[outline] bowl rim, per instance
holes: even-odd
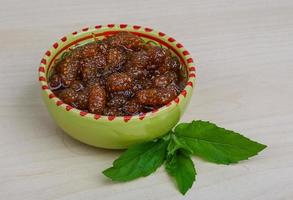
[[[40,65],[38,69],[38,76],[40,85],[42,90],[46,93],[46,97],[53,102],[56,107],[62,108],[67,111],[75,114],[85,118],[96,120],[111,121],[121,120],[125,122],[136,120],[142,120],[146,118],[150,118],[154,117],[158,115],[164,111],[173,109],[184,100],[187,96],[191,96],[193,88],[195,84],[196,76],[196,67],[190,53],[186,50],[182,44],[178,42],[173,38],[162,32],[152,29],[152,28],[135,25],[123,24],[108,24],[106,25],[94,25],[96,26],[82,28],[81,30],[75,31],[63,37],[57,41],[46,51],[44,56],[42,57]],[[170,102],[156,110],[141,114],[132,116],[108,116],[96,114],[91,113],[80,110],[69,105],[65,103],[55,95],[49,87],[47,81],[47,75],[48,69],[52,64],[52,62],[58,54],[65,50],[64,45],[68,39],[80,34],[84,34],[88,33],[97,35],[102,32],[101,36],[106,34],[103,32],[118,32],[121,31],[128,31],[138,35],[142,35],[144,37],[148,37],[155,40],[161,44],[166,45],[174,51],[179,58],[184,64],[187,70],[187,75],[188,79],[184,88],[178,96]],[[77,38],[73,40],[75,42],[79,39]],[[51,63],[47,61],[51,59]],[[65,45],[68,46],[67,50],[71,46]]]

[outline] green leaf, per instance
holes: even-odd
[[[195,181],[196,172],[192,161],[189,155],[183,153],[179,150],[178,150],[169,158],[165,164],[165,168],[169,175],[173,177],[174,177],[180,192],[184,195],[192,186],[194,181]]]
[[[176,151],[180,149],[182,151],[186,152],[188,154],[192,154],[193,152],[191,148],[190,150],[190,147],[184,143],[181,142],[183,141],[178,140],[178,137],[173,133],[175,132],[171,132],[170,135],[170,141],[167,148],[168,152],[167,154],[168,156],[172,156]]]
[[[267,146],[251,140],[233,131],[224,129],[219,127],[212,123],[203,121],[193,121],[190,123],[183,123],[178,125],[175,129],[175,133],[180,143],[190,148],[193,152],[193,154],[197,155],[209,161],[220,164],[225,164],[236,163],[239,161],[248,159],[250,157],[255,155]]]
[[[140,177],[147,176],[153,172],[162,165],[166,157],[166,151],[168,142],[162,139],[158,139],[160,140],[140,144],[132,146],[121,155],[118,159],[113,162],[113,167],[107,169],[103,171],[103,174],[108,177],[115,181],[129,181]]]

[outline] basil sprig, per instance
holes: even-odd
[[[210,162],[227,165],[248,159],[264,149],[267,146],[251,140],[236,132],[219,127],[212,123],[198,120],[200,121],[193,121],[190,123],[184,123],[178,124],[175,128],[162,138],[153,141],[135,145],[126,150],[120,157],[113,162],[113,166],[103,171],[103,174],[114,181],[129,181],[140,177],[144,177],[154,172],[163,164],[165,164],[165,168],[168,174],[174,179],[177,184],[179,190],[183,195],[191,188],[196,178],[196,171],[191,156],[193,155],[198,156]]]

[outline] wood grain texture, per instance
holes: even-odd
[[[293,199],[293,20],[293,0],[217,0],[188,0],[184,1],[166,0],[150,0],[146,1],[130,0],[121,1],[95,0],[75,1],[63,0],[38,1],[0,0],[0,88],[1,92],[0,105],[0,199],[43,200],[104,199],[150,200],[197,199],[266,200]],[[122,184],[113,183],[104,178],[100,173],[122,152],[97,149],[80,143],[65,135],[53,122],[41,101],[37,79],[37,68],[41,57],[48,46],[63,35],[85,26],[106,23],[127,23],[153,27],[169,34],[184,44],[194,57],[198,66],[198,76],[196,88],[192,101],[182,120],[187,121],[194,119],[210,120],[221,126],[238,131],[253,139],[270,146],[257,157],[239,164],[228,166],[214,165],[196,158],[194,159],[198,174],[194,187],[183,198],[179,193],[162,168],[153,175],[136,181]]]

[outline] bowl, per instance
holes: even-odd
[[[59,40],[55,42],[45,54],[38,69],[39,73],[39,81],[41,88],[42,97],[49,112],[52,117],[61,129],[74,138],[84,143],[97,147],[112,149],[123,149],[137,143],[152,140],[165,134],[177,124],[184,112],[188,103],[190,100],[195,82],[195,66],[189,52],[184,48],[182,44],[178,42],[173,38],[168,36],[164,33],[151,28],[134,25],[120,24],[110,24],[106,25],[97,25],[93,27],[86,27],[79,31],[75,31],[63,37]],[[180,60],[188,77],[186,86],[180,94],[172,101],[157,110],[135,116],[103,116],[82,111],[62,102],[50,89],[47,81],[56,60],[61,59],[73,47],[93,41],[93,33],[97,39],[101,39],[119,31],[128,31],[139,36],[145,40],[169,48],[173,54],[177,56]]]

